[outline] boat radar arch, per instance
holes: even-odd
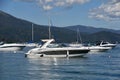
[[[42,44],[44,45],[40,47],[42,48],[46,48],[51,42],[56,41],[53,39],[43,39],[42,41],[47,43]]]

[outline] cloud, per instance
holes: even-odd
[[[90,10],[90,17],[93,18],[102,20],[111,21],[119,21],[120,19],[120,0],[108,0],[110,1],[105,4],[100,5],[98,8],[93,8],[95,9]]]
[[[88,2],[90,0],[39,0],[39,4],[44,6],[41,7],[45,10],[49,10],[53,9],[57,7],[71,7],[75,4],[82,4]],[[44,8],[46,5],[46,7],[49,6],[48,8]],[[50,7],[52,8],[49,8]]]
[[[90,0],[15,0],[13,1],[18,1],[31,2],[35,2],[39,4],[42,9],[47,11],[50,10],[55,9],[53,8],[60,7],[58,8],[63,7],[71,7],[75,4],[83,4],[89,1]]]

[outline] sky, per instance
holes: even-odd
[[[36,24],[44,25],[48,25],[48,23],[49,17],[52,21],[53,25],[59,27],[63,27],[75,25],[80,25],[91,26],[99,28],[106,28],[120,30],[120,0],[0,0],[0,10],[1,10],[18,18],[26,20],[32,22]]]

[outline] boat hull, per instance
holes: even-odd
[[[11,43],[7,44],[0,45],[0,51],[19,51],[21,50],[26,46],[23,44]]]
[[[95,46],[91,46],[93,47],[89,47],[91,53],[92,52],[103,52],[111,49],[113,47],[105,47]]]
[[[0,48],[0,51],[20,51],[25,47],[3,47],[5,48]]]
[[[85,54],[89,52],[89,49],[85,49],[81,50],[83,49],[79,50],[80,49],[76,50],[78,49],[74,50],[68,50],[70,49],[64,50],[60,49],[58,50],[54,50],[56,49],[52,50],[46,49],[48,50],[43,50],[42,52],[42,50],[38,52],[36,51],[37,52],[32,52],[25,55],[27,57],[31,58],[38,57],[36,58],[45,57],[79,57],[77,56],[81,57],[85,55]]]
[[[109,44],[107,45],[99,45],[102,47],[112,47],[112,48],[116,47],[116,44]]]

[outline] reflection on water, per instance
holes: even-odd
[[[61,66],[62,67],[66,62],[67,64],[69,60],[67,60],[67,58],[61,58],[63,59],[57,58],[41,58],[39,59],[28,59],[29,63],[33,65],[34,66],[31,66],[27,69],[31,70],[28,72],[31,72],[27,74],[39,74],[39,78],[45,80],[53,79],[61,76],[59,74],[61,71],[59,67]],[[64,63],[62,62],[63,60],[64,59]]]
[[[100,53],[91,53],[82,58],[78,57],[72,58],[44,58],[32,59],[26,58],[24,57],[24,53],[14,53],[16,54],[10,53],[6,53],[0,52],[0,80],[119,80],[120,78],[120,49],[119,47],[112,50],[106,52]]]

